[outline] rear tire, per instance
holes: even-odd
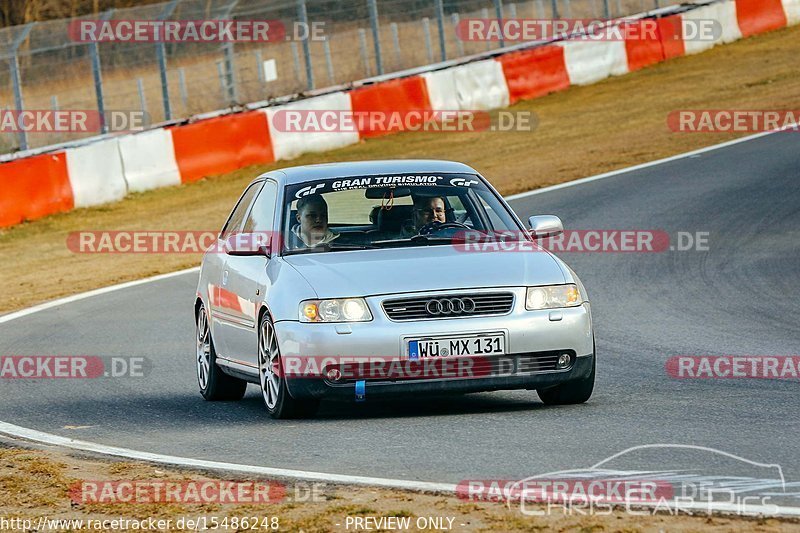
[[[224,373],[216,363],[216,354],[204,305],[202,303],[197,311],[196,322],[196,340],[197,344],[196,359],[196,366],[198,382],[201,394],[207,401],[236,401],[242,399],[246,391],[247,383]]]
[[[261,319],[259,327],[258,359],[259,365],[259,375],[263,401],[271,417],[277,419],[309,418],[315,414],[319,406],[319,400],[307,399],[300,400],[292,397],[288,391],[282,370],[282,364],[277,336],[273,325],[269,316],[265,313]]]
[[[592,367],[589,376],[544,389],[537,390],[537,393],[543,403],[547,405],[569,405],[585,403],[592,396],[595,381],[596,361],[596,350],[593,343]]]

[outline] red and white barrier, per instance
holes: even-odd
[[[685,51],[687,55],[699,53],[720,44],[727,44],[742,38],[742,34],[738,24],[736,8],[736,2],[732,0],[714,3],[680,14],[684,20],[697,21],[697,25],[702,25],[701,21],[716,20],[721,24],[721,35],[714,40],[698,39],[684,39]]]
[[[128,190],[132,192],[140,192],[160,187],[180,184],[181,180],[170,130],[160,128],[133,135],[124,136],[119,138],[119,148]]]
[[[783,0],[782,2],[788,26],[795,25],[800,23],[800,0]]]
[[[674,15],[658,19],[658,33],[665,61],[666,60],[682,56],[686,54],[685,46],[683,38],[682,21],[681,15]]]
[[[609,77],[628,73],[627,55],[624,41],[568,41],[560,44],[564,49],[565,62],[571,85],[588,85]]]
[[[94,206],[122,199],[127,193],[127,184],[124,176],[118,138],[112,138],[74,148],[67,149],[66,154],[67,169],[76,208]]]
[[[715,41],[715,45],[732,43],[742,38],[742,33],[738,23],[736,4],[736,0],[727,0],[713,5],[717,6],[717,13],[718,19],[722,25],[722,37],[717,41]]]
[[[422,75],[425,82],[432,110],[440,111],[459,110],[460,108],[454,74],[451,69],[445,69],[440,71],[428,72]]]
[[[52,214],[71,210],[74,206],[72,189],[67,170],[65,152],[58,152],[29,157],[0,165],[0,227],[7,227],[29,220],[34,220]]]
[[[496,58],[503,68],[503,72],[509,92],[510,103],[514,103],[522,99],[533,99],[556,91],[563,90],[569,87],[570,82],[566,67],[563,48],[559,46],[544,46],[502,55]]]
[[[266,108],[261,112],[265,113],[268,119],[270,135],[275,160],[287,160],[295,158],[304,153],[327,151],[358,143],[360,139],[358,131],[316,131],[311,133],[300,131],[280,131],[287,128],[276,127],[274,122],[275,114],[282,110],[287,111],[324,111],[328,110],[345,111],[352,111],[350,95],[343,92],[339,92],[307,99],[280,106]]]
[[[800,22],[800,0],[726,0],[658,19],[658,38],[618,41],[570,41],[502,54],[498,57],[393,80],[259,110],[230,114],[182,125],[96,141],[58,152],[27,157],[0,164],[0,228],[59,212],[119,200],[130,191],[140,191],[192,181],[253,165],[295,158],[303,153],[326,151],[357,143],[362,139],[392,133],[405,127],[358,122],[358,131],[289,132],[276,127],[274,117],[279,110],[376,112],[439,111],[485,111],[501,108],[522,99],[534,98],[575,85],[584,85],[637,70],[674,57],[701,52],[717,45]],[[683,34],[682,21],[718,20],[723,31],[716,41],[703,41]],[[642,24],[633,19],[625,24]]]
[[[736,0],[736,4],[737,20],[743,36],[746,37],[787,26],[787,17],[782,4],[781,0]]]
[[[662,29],[660,26],[657,32],[644,32],[645,21],[632,21],[626,24],[638,28],[637,34],[642,36],[642,38],[630,38],[625,40],[625,50],[628,70],[632,72],[665,60],[665,53],[660,34]]]
[[[470,111],[475,110],[485,111],[509,106],[509,92],[501,64],[493,59],[489,59],[423,74],[426,85],[431,107],[434,111]]]
[[[222,174],[250,165],[273,162],[275,160],[272,149],[266,117],[260,110],[220,116],[169,129],[172,137],[175,154],[182,182],[192,182],[207,176]]]
[[[349,91],[353,113],[396,113],[400,114],[432,110],[425,81],[422,77],[415,76],[397,79],[366,86]],[[358,121],[359,133],[362,138],[383,135],[403,130],[406,124],[402,123],[393,126],[381,123],[375,124],[369,121]],[[415,125],[422,121],[415,121]]]
[[[509,90],[503,72],[502,65],[493,59],[489,60],[479,61],[456,67],[452,69],[454,75],[460,110],[478,110],[485,111],[507,107],[509,103]]]

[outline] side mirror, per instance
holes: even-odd
[[[529,224],[531,229],[531,233],[534,238],[541,238],[555,236],[560,234],[564,231],[562,222],[559,217],[552,215],[539,215],[529,217]]]
[[[240,233],[228,236],[225,240],[225,254],[233,256],[263,256],[269,258],[271,254],[271,242],[269,236],[265,234],[253,233]]]

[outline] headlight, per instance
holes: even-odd
[[[583,303],[583,299],[578,288],[575,284],[560,285],[537,287],[531,287],[527,288],[526,297],[526,310],[536,310],[577,306]]]
[[[373,318],[364,298],[347,298],[344,299],[308,300],[300,303],[300,322],[356,322],[369,321]]]

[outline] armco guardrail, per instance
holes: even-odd
[[[338,110],[346,112],[378,112],[486,110],[504,107],[521,99],[533,98],[574,85],[593,83],[610,76],[624,74],[674,57],[695,53],[747,36],[796,23],[800,20],[800,2],[794,0],[726,0],[658,11],[656,19],[659,30],[653,38],[592,42],[577,40],[562,40],[534,46],[521,45],[487,57],[477,56],[467,63],[435,65],[411,75],[360,84],[277,105],[199,119],[191,123],[169,125],[134,134],[102,138],[92,142],[27,156],[0,165],[0,228],[49,214],[121,199],[129,192],[194,181],[204,176],[228,172],[249,165],[290,159],[303,153],[330,150],[358,142],[362,138],[393,133],[403,127],[376,129],[360,123],[357,131],[335,131],[312,133],[292,132],[276,126],[276,116],[284,110]],[[721,32],[715,39],[700,42],[686,39],[678,32],[685,20],[715,20],[721,23]],[[642,16],[614,22],[623,25],[644,24]]]

